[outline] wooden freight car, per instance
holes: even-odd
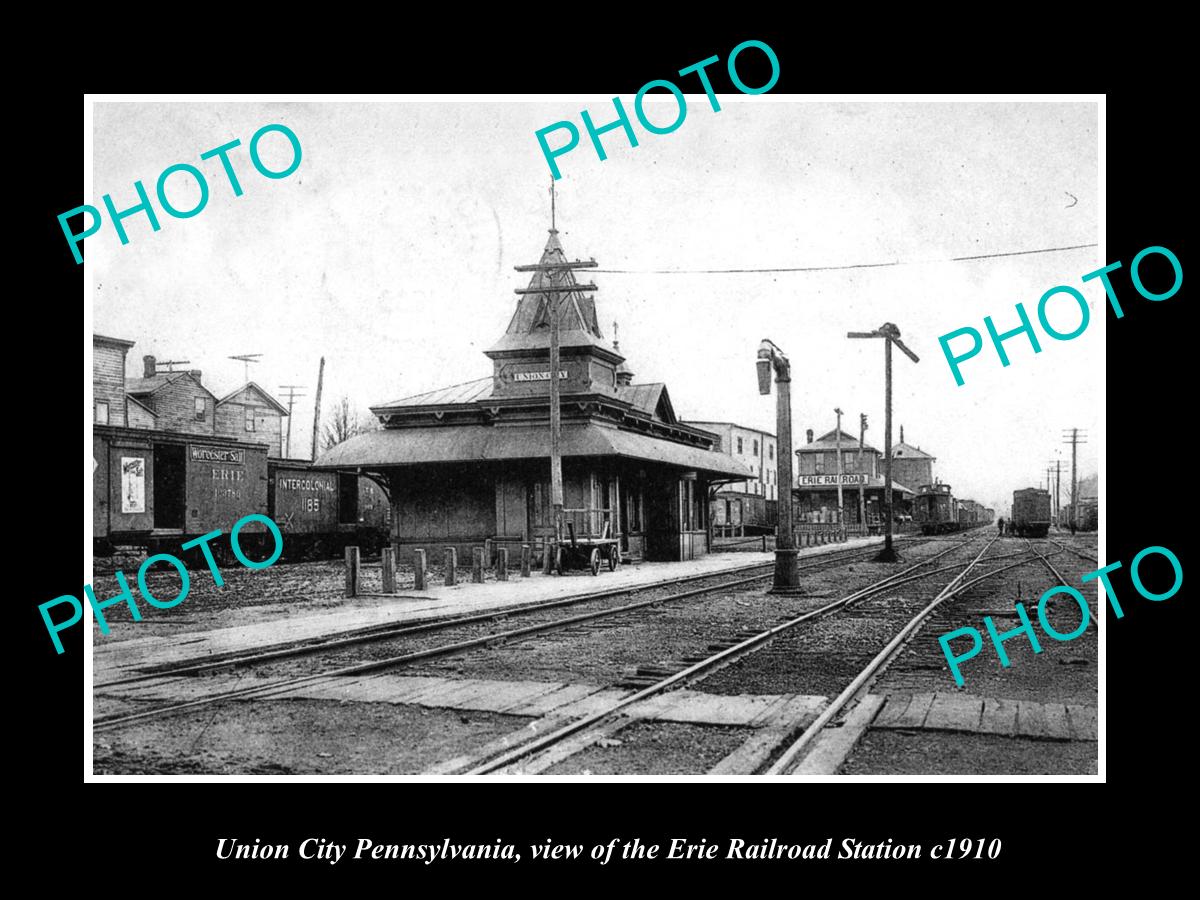
[[[357,545],[366,553],[377,553],[387,543],[391,516],[390,503],[381,488],[368,478],[349,473],[314,471],[307,460],[272,460],[269,465],[268,503],[272,516],[284,535],[285,559],[315,559],[340,555],[346,546]]]
[[[93,525],[94,551],[99,555],[111,554],[117,544],[144,547],[152,553],[164,552],[178,554],[181,543],[216,529],[226,534],[237,521],[249,513],[267,514],[267,447],[224,438],[113,426],[93,425]],[[239,532],[239,543],[248,555],[258,545],[266,546],[268,532],[261,522],[249,522]],[[228,552],[228,543],[214,541],[214,550],[224,557]]]
[[[919,487],[913,503],[913,520],[920,527],[922,534],[938,534],[956,531],[960,527],[954,499],[951,493],[951,485],[939,483]]]
[[[1016,535],[1024,537],[1047,537],[1051,519],[1051,505],[1048,491],[1036,488],[1027,488],[1014,491],[1010,528]]]

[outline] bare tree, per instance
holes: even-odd
[[[379,424],[373,415],[362,413],[348,397],[344,396],[325,417],[321,449],[326,450],[343,442],[356,435],[379,429]]]

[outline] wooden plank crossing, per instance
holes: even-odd
[[[966,694],[936,693],[937,694],[891,695],[872,723],[871,728],[901,730],[939,730],[1058,741],[1097,741],[1097,711],[1095,706],[1071,705],[975,696]]]

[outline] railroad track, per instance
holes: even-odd
[[[910,637],[938,604],[977,583],[1009,569],[1036,561],[1027,549],[984,560],[984,555],[997,539],[991,538],[965,568],[962,562],[921,571],[945,556],[970,544],[971,534],[940,553],[836,600],[747,638],[612,704],[603,710],[572,722],[476,765],[463,774],[478,775],[500,772],[519,773],[522,760],[540,755],[576,735],[591,729],[601,730],[619,716],[622,711],[656,695],[707,678],[720,669],[764,647],[779,635],[800,625],[879,595],[902,585],[950,571],[959,572],[930,604],[887,647],[895,652],[903,640]],[[964,584],[959,583],[980,562],[992,562],[1020,556],[1018,561],[992,570]],[[822,728],[861,691],[855,691],[830,706],[820,720]],[[873,673],[880,669],[879,655],[869,667]],[[868,683],[869,675],[854,681],[860,685]]]
[[[1098,565],[1098,557],[1083,552],[1075,548],[1066,545],[1052,539],[1048,539],[1048,542],[1065,551],[1081,558],[1095,565]]]
[[[962,569],[962,562],[918,572],[970,543],[972,535],[965,539],[955,540],[950,547],[930,557],[850,594],[748,637],[648,686],[610,705],[605,709],[566,724],[555,730],[477,764],[463,774],[479,775],[505,771],[527,758],[548,750],[583,731],[601,726],[611,721],[627,708],[662,693],[700,680],[765,646],[778,636],[804,623],[824,616],[907,583],[927,578],[938,573]],[[1031,561],[1026,553],[1022,552],[1023,560],[1013,565],[1023,565]],[[983,552],[994,543],[994,538],[986,544]]]
[[[847,711],[853,703],[864,696],[881,673],[903,652],[921,627],[939,607],[983,581],[1003,572],[1040,560],[1063,584],[1067,583],[1058,571],[1040,551],[1027,541],[1028,551],[1018,554],[1026,558],[980,574],[966,581],[962,580],[982,563],[995,561],[984,559],[984,554],[997,538],[993,538],[934,598],[910,619],[879,653],[856,675],[842,692],[830,702],[822,712],[775,760],[763,773],[769,775],[788,775],[801,764],[807,751],[833,720]]]
[[[201,698],[136,712],[102,716],[93,720],[93,729],[98,731],[178,713],[229,700],[255,698],[264,699],[316,681],[365,674],[465,652],[534,635],[568,628],[589,621],[621,615],[655,606],[752,584],[772,577],[774,563],[745,566],[725,573],[710,573],[646,585],[600,591],[488,613],[457,617],[423,624],[405,626],[243,656],[180,666],[97,684],[95,690],[154,680],[166,681],[301,655],[308,655],[374,641],[464,626],[627,594],[758,570],[760,573],[676,593],[560,618],[502,632],[497,632],[395,656],[221,692]],[[800,568],[807,571],[868,558],[879,551],[873,547],[825,554]],[[952,547],[931,559],[937,559],[956,548]]]

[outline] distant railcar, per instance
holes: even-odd
[[[1047,536],[1051,520],[1051,506],[1049,492],[1038,488],[1027,488],[1014,491],[1010,525],[1014,534],[1024,537],[1043,537]]]
[[[941,483],[920,486],[913,502],[913,518],[921,530],[922,534],[937,534],[957,531],[960,527],[958,515],[950,485]]]

